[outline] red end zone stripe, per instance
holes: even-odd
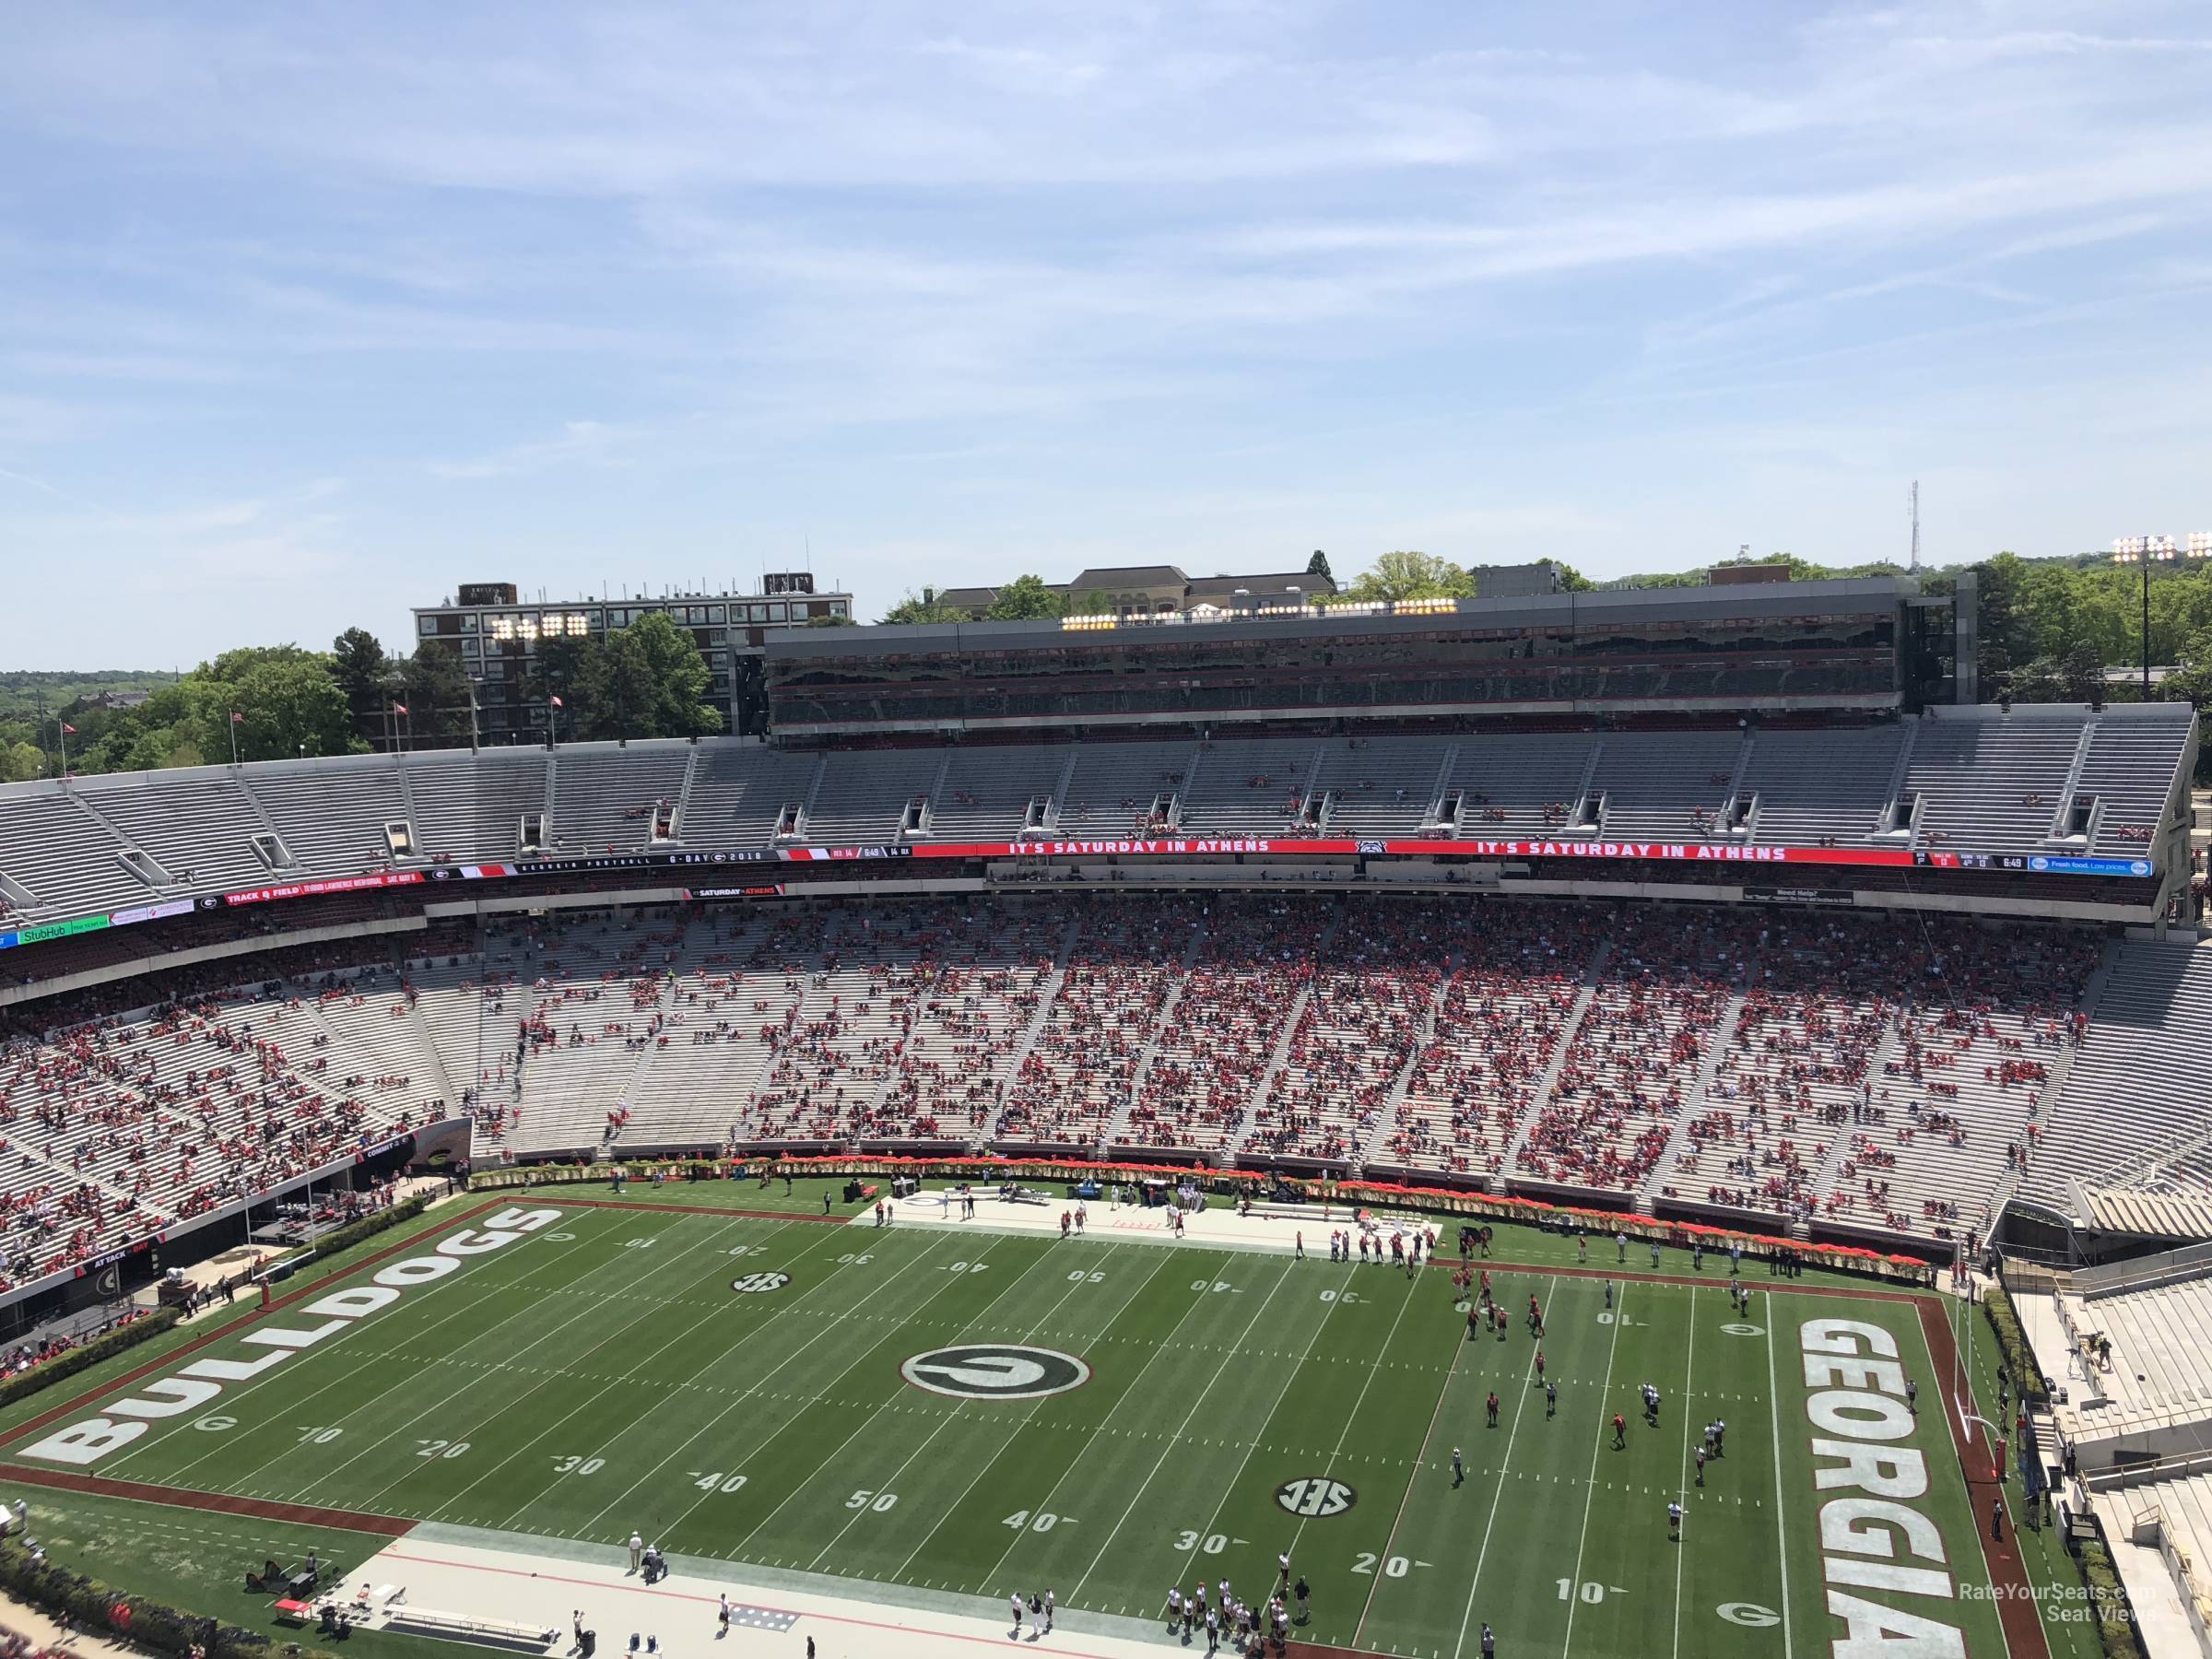
[[[343,1529],[386,1537],[405,1537],[419,1524],[410,1519],[320,1506],[271,1501],[15,1464],[0,1464],[0,1477],[29,1485],[280,1522]]]

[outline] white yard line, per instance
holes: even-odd
[[[1329,1306],[1329,1314],[1312,1323],[1306,1344],[1296,1361],[1284,1369],[1282,1385],[1264,1414],[1259,1417],[1253,1428],[1253,1438],[1234,1475],[1222,1488],[1216,1506],[1201,1532],[1201,1537],[1213,1533],[1223,1511],[1237,1488],[1267,1427],[1332,1315],[1344,1305],[1341,1297]],[[1196,1559],[1198,1546],[1185,1555],[1171,1582],[1180,1583]],[[1354,1271],[1348,1265],[1344,1283],[1351,1283]],[[1410,1282],[1407,1288],[1408,1302],[1412,1293]]]
[[[1492,1501],[1474,1570],[1470,1576],[1469,1591],[1454,1651],[1455,1654],[1464,1649],[1468,1627],[1472,1621],[1472,1609],[1477,1592],[1481,1571],[1485,1563],[1502,1495],[1504,1476],[1509,1465],[1520,1422],[1526,1407],[1530,1392],[1529,1383],[1534,1375],[1535,1348],[1532,1347],[1512,1423],[1510,1430],[1503,1460],[1499,1468],[1499,1477],[1494,1486]],[[1546,1300],[1554,1300],[1558,1280],[1555,1276],[1547,1282]],[[1380,1585],[1380,1572],[1375,1585],[1370,1587],[1369,1607]],[[1613,1340],[1617,1343],[1618,1329],[1618,1312],[1617,1309]],[[1360,1623],[1363,1628],[1368,1612],[1364,1607]],[[1608,1364],[1608,1384],[1611,1360],[1609,1352]],[[1595,1467],[1595,1454],[1594,1451],[1593,1475]],[[1625,1284],[1622,1298],[1625,1302]],[[1606,1395],[1601,1391],[1601,1401]]]
[[[605,1383],[578,1405],[554,1421],[548,1428],[537,1430],[441,1505],[441,1513],[457,1508],[464,1498],[493,1475],[544,1441],[549,1430],[562,1426],[615,1390],[635,1381],[639,1372],[679,1343],[694,1339],[696,1328],[684,1328],[641,1359],[632,1361],[617,1378]],[[500,1526],[503,1531],[547,1489],[563,1477],[558,1474]],[[776,1230],[781,1231],[794,1224],[786,1222]]]
[[[878,1281],[856,1301],[826,1323],[823,1327],[770,1369],[755,1384],[731,1401],[703,1425],[684,1439],[581,1527],[577,1535],[588,1537],[601,1520],[646,1484],[812,1347],[844,1323],[860,1315],[860,1310],[912,1267],[930,1260],[935,1253],[934,1240],[899,1268]],[[694,1378],[719,1362],[738,1347],[744,1346],[772,1320],[724,1349],[693,1373]],[[841,1276],[834,1273],[815,1288],[822,1291],[840,1281]],[[676,1518],[679,1524],[703,1500],[703,1494]],[[806,1309],[804,1300],[778,1312],[775,1318]],[[542,1490],[533,1503],[545,1495]],[[662,1530],[672,1534],[673,1526]]]
[[[1794,1659],[1794,1641],[1790,1606],[1786,1527],[1787,1506],[1784,1500],[1782,1473],[1781,1398],[1777,1390],[1774,1359],[1774,1335],[1776,1307],[1771,1290],[1764,1294],[1768,1322],[1769,1406],[1773,1424],[1774,1465],[1779,1560],[1781,1571],[1782,1624],[1784,1659]]]
[[[1152,1482],[1175,1450],[1213,1388],[1230,1368],[1225,1364],[1208,1380],[1145,1478],[1136,1484],[1131,1499],[1096,1557],[1066,1597],[1070,1606],[1077,1604],[1084,1585],[1104,1558]],[[1237,1342],[1240,1346],[1263,1315],[1284,1282],[1288,1278],[1295,1262],[1286,1262],[1282,1272],[1240,1333]]]
[[[1687,1413],[1694,1383],[1694,1349],[1696,1306],[1696,1290],[1694,1287],[1689,1290],[1688,1334],[1685,1382],[1682,1402],[1685,1433],[1681,1475],[1677,1500],[1686,1502],[1688,1490],[1688,1472],[1693,1439],[1700,1433],[1694,1429]],[[1684,1551],[1678,1547],[1676,1554],[1675,1599],[1673,1628],[1673,1649],[1676,1659],[1680,1659],[1680,1623]]]
[[[1382,1345],[1370,1357],[1367,1373],[1351,1412],[1347,1414],[1323,1473],[1331,1474],[1337,1460],[1342,1457],[1351,1426],[1361,1419],[1360,1413],[1373,1381],[1421,1284],[1426,1278],[1425,1273],[1408,1281],[1401,1306]],[[1295,1562],[1307,1518],[1300,1515],[1288,1552]],[[1379,1571],[1374,1576],[1379,1581],[1383,1575]],[[1409,1475],[1407,1484],[1409,1489],[1413,1477]]]
[[[430,1405],[382,1435],[332,1470],[319,1472],[314,1481],[294,1497],[303,1498],[325,1484],[336,1473],[375,1451],[381,1450],[424,1418],[451,1409],[453,1401],[452,1396],[433,1399]],[[541,1389],[569,1373],[558,1369],[548,1372],[514,1400],[503,1403],[491,1413],[477,1418],[473,1428],[451,1436],[456,1441],[471,1441],[483,1426],[515,1409]],[[663,1306],[648,1298],[637,1313],[571,1359],[581,1359],[606,1346]],[[734,1221],[665,1260],[672,1265],[726,1235],[742,1222]],[[354,1506],[365,1510],[415,1472],[411,1459],[402,1472],[377,1488],[370,1498]],[[594,1310],[589,1307],[545,1334],[548,1337]]]
[[[262,1377],[250,1381],[243,1386],[227,1394],[225,1409],[229,1412],[235,1405],[270,1382],[286,1379],[288,1369],[279,1365]],[[345,1388],[359,1382],[358,1375],[348,1367],[336,1368],[329,1382],[312,1391],[295,1404],[300,1409],[335,1388]],[[406,1306],[419,1309],[424,1300],[446,1286],[480,1282],[465,1273],[454,1273],[421,1288],[409,1298]],[[229,1450],[226,1443],[218,1440],[208,1451],[167,1472],[162,1484],[174,1484],[187,1472],[211,1458],[223,1455]],[[456,1319],[465,1317],[477,1303],[468,1302],[416,1332],[408,1340],[419,1340]],[[524,1308],[467,1338],[446,1358],[463,1353],[471,1346],[530,1310]],[[141,1453],[165,1443],[170,1437],[164,1436],[158,1439],[150,1439],[134,1447],[108,1466],[111,1471],[121,1466]],[[339,1418],[339,1423],[374,1406],[393,1390],[385,1389],[351,1406]],[[487,1291],[487,1297],[500,1293],[528,1278],[535,1266],[525,1265],[524,1272],[513,1279],[500,1281],[495,1288]],[[434,1252],[434,1245],[430,1241],[433,1234],[444,1236],[444,1230],[433,1229],[420,1236],[425,1247]],[[530,1243],[539,1241],[541,1235],[532,1235],[506,1248],[518,1252]],[[342,1288],[352,1275],[347,1275],[326,1281],[332,1290]],[[350,1329],[335,1334],[330,1340],[331,1344],[340,1343],[355,1334]],[[406,1381],[406,1386],[419,1382],[419,1373],[413,1373]],[[324,1351],[326,1345],[317,1345],[316,1348],[300,1352],[309,1354]],[[535,1264],[537,1257],[518,1255],[513,1258]],[[297,1376],[299,1371],[293,1368],[288,1375]],[[356,1327],[370,1323],[362,1320]]]
[[[922,1440],[885,1481],[886,1489],[897,1490],[897,1481],[928,1448],[944,1430],[960,1418],[968,1402],[957,1400],[953,1406]],[[1085,1286],[1072,1279],[1060,1298],[1024,1335],[1019,1341],[1024,1344],[1033,1342],[1039,1334],[1049,1326],[1058,1315],[1069,1298]],[[864,1512],[855,1512],[823,1548],[806,1569],[810,1571],[819,1570],[822,1561],[842,1540]],[[983,1468],[988,1468],[991,1459],[978,1459],[977,1474],[945,1512],[949,1515],[973,1487]],[[1041,1402],[1030,1402],[1021,1419],[1021,1424],[1026,1424],[1030,1417],[1033,1416]],[[1127,1297],[1106,1323],[1111,1323],[1111,1318],[1116,1318],[1135,1297]],[[1101,1264],[1112,1260],[1111,1246],[1108,1246],[1109,1253],[1097,1259]],[[1087,1273],[1094,1270],[1087,1266],[1078,1270]],[[1014,1432],[1018,1433],[1020,1425],[1014,1425]],[[935,1529],[934,1524],[930,1530],[933,1535]],[[894,1573],[894,1579],[902,1575]]]
[[[962,1335],[980,1325],[997,1303],[1018,1288],[1036,1269],[1055,1258],[1048,1252],[1004,1284],[981,1309],[958,1328]],[[886,1396],[833,1451],[817,1460],[815,1468],[818,1472],[843,1454],[853,1442],[879,1418],[885,1409],[903,1397],[896,1392]],[[743,1559],[745,1547],[757,1534],[794,1501],[806,1488],[807,1480],[803,1478],[779,1503],[725,1553],[732,1559]],[[806,1415],[803,1411],[793,1416],[766,1439],[751,1449],[754,1456]],[[869,1356],[865,1352],[841,1370],[823,1394],[832,1393],[841,1381]],[[664,1531],[664,1535],[674,1535],[672,1527]]]
[[[1569,1601],[1570,1612],[1566,1633],[1561,1645],[1562,1656],[1571,1652],[1572,1625],[1580,1600],[1581,1568],[1586,1549],[1588,1523],[1594,1498],[1596,1470],[1603,1447],[1606,1421],[1601,1406],[1601,1427],[1594,1447],[1588,1479],[1585,1506],[1571,1583],[1576,1591]],[[1626,1295],[1630,1281],[1624,1279],[1617,1303],[1605,1382],[1601,1391],[1601,1402],[1610,1403],[1610,1382],[1619,1330],[1625,1320]]]
[[[896,1571],[890,1574],[899,1582],[905,1582],[909,1566],[913,1566],[913,1561],[925,1548],[929,1548],[929,1539],[934,1539],[941,1531],[945,1531],[945,1522],[949,1522],[953,1516],[960,1512],[960,1504],[964,1504],[971,1492],[997,1463],[997,1458],[978,1458],[975,1462],[975,1472],[969,1479],[969,1484],[960,1489],[960,1495],[953,1499],[950,1509],[947,1509],[944,1515],[926,1533],[923,1533],[923,1541],[916,1545],[904,1561],[900,1561]],[[1106,1427],[1106,1420],[1122,1408],[1122,1405],[1144,1378],[1144,1373],[1149,1370],[1153,1360],[1159,1359],[1159,1348],[1155,1345],[1141,1367],[1137,1367],[1137,1373],[1119,1399],[1112,1403],[1112,1409],[1107,1409],[1105,1418],[1100,1418],[1100,1427]],[[1115,1311],[1115,1318],[1120,1318],[1128,1312],[1128,1308],[1137,1298],[1152,1288],[1152,1281],[1159,1277],[1161,1271],[1172,1260],[1172,1256],[1162,1255],[1158,1267],[1152,1267],[1150,1274],[1147,1274],[1143,1283],[1137,1286],[1137,1296],[1132,1296]],[[1013,1544],[1009,1544],[1004,1555],[1000,1556],[982,1581],[987,1583],[997,1577],[997,1571],[1006,1563],[1006,1555],[1013,1555],[1013,1545],[1022,1543],[1022,1533],[1017,1533],[1013,1537]],[[1084,1443],[1075,1455],[1075,1461],[1068,1465],[1073,1469],[1076,1462],[1082,1462],[1082,1454],[1090,1448],[1090,1442],[1100,1437],[1100,1429],[1094,1429],[1088,1436],[1084,1436]],[[1060,1491],[1060,1480],[1053,1480],[1053,1488],[1044,1497],[1044,1500],[1037,1509],[1051,1509],[1053,1500]],[[1199,1300],[1194,1295],[1187,1311],[1183,1309],[1183,1318],[1189,1318],[1199,1305]],[[1029,1418],[1038,1415],[1035,1406],[1031,1406],[1028,1416],[1022,1417],[1022,1427],[1029,1427]],[[1182,1329],[1182,1317],[1177,1322],[1177,1329]],[[1008,1444],[1011,1444],[1011,1436],[1008,1436]]]
[[[1451,1385],[1456,1375],[1456,1363],[1459,1353],[1471,1344],[1455,1325],[1453,1332],[1453,1353],[1412,1472],[1407,1478],[1382,1559],[1387,1560],[1394,1552],[1394,1539],[1403,1523],[1416,1480],[1421,1469],[1426,1466],[1428,1450]],[[1351,1643],[1355,1649],[1359,1647],[1364,1627],[1383,1576],[1379,1572],[1374,1577]]]

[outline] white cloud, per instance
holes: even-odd
[[[1467,559],[1559,544],[1576,559],[1685,563],[1757,534],[1802,550],[1892,535],[1896,471],[1959,479],[1950,535],[2018,538],[2023,515],[1987,485],[2010,452],[2042,457],[2027,493],[2060,544],[2124,487],[2134,516],[2206,476],[2200,424],[2162,395],[2109,407],[2112,383],[2170,384],[2212,352],[2200,297],[2212,263],[2212,137],[2199,19],[2155,0],[1938,0],[1894,10],[1547,13],[1344,0],[943,8],[873,0],[764,14],[553,5],[447,13],[206,13],[163,1],[134,10],[26,11],[0,58],[0,136],[41,164],[11,190],[0,260],[0,525],[11,560],[103,568],[171,584],[149,630],[204,628],[205,641],[318,632],[340,607],[394,634],[406,600],[491,569],[536,586],[783,560],[812,534],[865,592],[905,587],[924,547],[942,581],[1158,551],[1199,569],[1329,545],[1340,566],[1407,541]]]
[[[633,441],[637,434],[620,426],[591,420],[565,421],[556,436],[514,444],[483,456],[459,461],[433,461],[427,464],[428,471],[436,477],[456,480],[478,480],[512,477],[570,465],[611,465],[622,464],[622,449]]]

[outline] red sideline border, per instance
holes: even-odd
[[[1946,1424],[1968,1489],[1970,1516],[1991,1582],[1998,1593],[1997,1611],[2011,1659],[2052,1659],[2049,1641],[2018,1543],[2018,1516],[2008,1512],[2008,1527],[2002,1542],[1992,1537],[1983,1519],[1991,1501],[2003,1497],[2003,1485],[1985,1453],[1971,1455],[1959,1437],[1960,1415],[1971,1410],[1971,1402],[1961,1384],[1957,1343],[1943,1305],[1923,1299],[1918,1305],[1923,1332],[1935,1360],[1945,1407]],[[1966,1304],[1969,1318],[1981,1304]]]

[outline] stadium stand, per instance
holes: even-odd
[[[609,754],[592,754],[580,765],[555,764],[554,809],[550,830],[552,846],[556,851],[584,853],[637,851],[651,843],[655,808],[675,812],[693,752],[687,744],[671,743],[633,746]]]
[[[1600,981],[1568,1047],[1549,1100],[1538,1109],[1516,1154],[1514,1170],[1531,1180],[1588,1190],[1632,1194],[1660,1159],[1681,1116],[1709,1074],[1735,1016],[1751,951],[1750,919],[1734,914],[1684,913],[1641,907],[1621,917]]]
[[[1159,802],[1193,835],[1273,836],[1327,822],[1337,834],[1418,833],[1431,809],[1456,798],[1458,836],[1607,834],[1775,845],[1894,845],[1881,827],[1900,791],[1916,846],[1986,852],[2143,853],[2194,734],[2187,706],[1964,708],[1841,730],[1655,731],[1328,739],[1300,737],[1016,745],[973,749],[783,751],[745,740],[494,749],[295,761],[0,785],[0,892],[21,916],[40,919],[272,879],[252,837],[272,831],[296,861],[286,879],[339,877],[386,867],[383,824],[408,821],[418,857],[453,863],[515,860],[524,816],[543,816],[547,853],[642,849],[657,802],[677,808],[677,839],[688,848],[765,849],[783,818],[786,841],[889,843],[915,809],[924,834],[1016,841],[1039,801],[1060,835],[1128,835]],[[1604,824],[1570,825],[1573,808],[1603,800]],[[1712,817],[1733,794],[1743,821],[1728,830]],[[2062,835],[2076,810],[2088,815],[2091,841]]]
[[[1561,1042],[1588,1006],[1608,912],[1594,907],[1487,905],[1461,929],[1457,966],[1380,1147],[1368,1159],[1407,1172],[1437,1170],[1453,1175],[1495,1177],[1520,1124],[1554,1082]]]
[[[7,1288],[83,1262],[162,1227],[305,1177],[446,1114],[399,976],[388,964],[221,990],[194,991],[182,999],[11,1038],[0,1049],[0,1240],[6,1241]],[[266,959],[245,971],[267,972]]]
[[[1180,975],[1202,917],[1195,900],[1173,896],[1118,902],[1112,897],[1094,902],[1074,924],[1077,936],[1035,1022],[1020,1044],[993,1138],[1010,1145],[1093,1149],[1104,1141],[1118,1110],[1130,1099],[1164,1003]]]
[[[81,962],[115,981],[0,1014],[0,1241],[16,1285],[440,1120],[466,1115],[479,1159],[753,1148],[1032,1148],[1375,1172],[1884,1237],[1983,1236],[2010,1195],[2077,1210],[2082,1188],[2204,1195],[2212,1176],[2212,955],[2016,917],[1665,905],[1615,887],[1602,898],[1236,889],[1286,871],[1251,866],[1201,889],[1059,885],[751,907],[616,903],[436,923],[390,891],[320,900],[303,924],[412,926],[380,939],[289,944],[271,904],[53,941],[0,962],[10,998]],[[395,863],[528,865],[527,837],[547,856],[1130,835],[1616,838],[2144,855],[2173,815],[2195,732],[2186,708],[1955,709],[1866,724],[1155,738],[796,751],[725,739],[352,758],[0,787],[0,886],[14,924],[260,886],[389,872]],[[221,939],[233,957],[138,981],[127,949]]]
[[[2071,1208],[2077,1185],[2138,1186],[2205,1195],[2212,1193],[2212,947],[2125,940],[2115,947],[2089,1024],[2022,1182],[2022,1191],[2051,1205]]]

